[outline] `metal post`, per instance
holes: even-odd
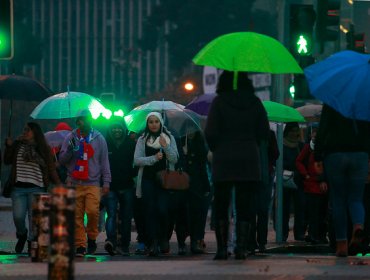
[[[74,280],[74,240],[75,218],[75,188],[59,186],[52,189],[52,193],[50,217],[50,248],[48,272],[48,279],[70,280]]]
[[[51,196],[47,193],[34,193],[32,203],[32,228],[33,238],[31,241],[31,262],[42,262],[47,260],[48,256],[48,250],[50,238],[49,222],[50,200]]]

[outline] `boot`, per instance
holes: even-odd
[[[17,235],[18,239],[18,240],[16,244],[15,249],[16,253],[18,254],[22,253],[23,250],[26,242],[27,241],[27,237],[28,233],[27,231],[25,234],[18,236]]]
[[[204,250],[201,243],[201,240],[191,240],[191,252],[194,254],[204,254]]]
[[[348,254],[352,256],[356,255],[359,253],[363,253],[366,251],[365,246],[364,239],[365,241],[365,236],[364,232],[363,227],[361,224],[357,224],[353,226],[352,238],[351,239],[348,250]]]
[[[229,224],[228,222],[223,220],[218,220],[220,221],[216,221],[215,226],[216,237],[217,243],[217,251],[214,260],[226,260],[228,256],[227,250],[228,230]]]
[[[236,235],[237,237],[236,242],[235,255],[235,259],[239,260],[243,260],[246,259],[246,251],[247,243],[249,239],[250,230],[251,226],[250,223],[242,221],[238,222],[237,220],[236,227]]]
[[[336,241],[336,256],[339,257],[347,257],[348,255],[348,244],[347,240],[338,240],[340,241]]]

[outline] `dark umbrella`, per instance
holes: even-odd
[[[189,104],[184,107],[187,109],[189,109],[201,115],[206,116],[207,116],[212,102],[216,95],[217,94],[204,94],[202,95],[201,95],[192,100]]]
[[[12,104],[13,100],[36,101],[40,101],[48,97],[52,94],[52,91],[47,87],[38,81],[34,79],[25,76],[11,75],[0,75],[0,99],[10,99],[9,125],[8,136],[10,136],[12,113]]]

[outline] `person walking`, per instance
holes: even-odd
[[[328,218],[328,200],[327,196],[328,190],[328,186],[323,175],[318,175],[314,166],[314,155],[316,132],[316,128],[311,128],[311,134],[309,143],[306,143],[298,156],[296,160],[296,167],[303,179],[303,183],[306,200],[306,204],[308,223],[308,234],[305,238],[306,241],[312,243],[310,244],[328,243],[327,236],[328,228],[326,216]]]
[[[102,203],[106,208],[108,216],[105,225],[107,237],[104,248],[111,255],[115,254],[117,243],[117,209],[119,204],[119,212],[120,226],[119,230],[121,235],[121,240],[119,240],[119,250],[121,254],[127,256],[130,254],[129,249],[131,238],[131,223],[133,215],[134,194],[134,178],[137,174],[137,170],[133,165],[134,153],[136,144],[135,140],[130,137],[127,132],[127,128],[123,120],[121,121],[113,121],[108,130],[108,134],[106,138],[108,148],[109,158],[112,180],[110,186],[110,192],[102,198]]]
[[[145,223],[146,245],[149,249],[149,256],[159,256],[158,245],[160,241],[161,245],[161,249],[162,253],[169,253],[168,235],[169,222],[169,201],[170,195],[169,191],[162,189],[157,179],[157,173],[168,168],[173,171],[178,158],[178,152],[175,139],[169,131],[164,126],[163,118],[159,112],[150,112],[146,118],[146,127],[144,133],[137,141],[134,156],[134,164],[139,167],[136,190],[136,194],[139,198],[142,197],[142,204],[144,208]]]
[[[215,190],[214,197],[215,227],[217,243],[217,251],[214,259],[219,260],[227,259],[228,255],[227,251],[228,229],[229,222],[228,217],[228,212],[232,189],[235,185],[236,225],[236,238],[235,259],[246,259],[246,244],[248,240],[252,219],[255,219],[255,215],[252,198],[258,187],[261,180],[261,168],[259,152],[259,143],[263,140],[267,140],[269,136],[269,125],[266,112],[260,100],[254,93],[252,82],[248,77],[247,73],[224,71],[219,78],[217,88],[217,95],[212,102],[205,129],[205,136],[210,149],[213,153],[212,166],[213,183]],[[237,89],[233,88],[236,81]]]
[[[98,229],[99,215],[99,207],[101,196],[101,191],[104,196],[109,193],[111,177],[107,145],[104,137],[100,132],[92,128],[92,117],[89,110],[82,110],[77,114],[76,123],[78,127],[68,134],[62,146],[59,156],[59,163],[66,166],[68,170],[67,185],[75,186],[76,190],[75,230],[75,236],[76,256],[84,256],[86,253],[86,233],[87,235],[87,254],[94,254],[97,248],[96,239],[99,233]],[[88,220],[86,229],[84,225],[84,215],[86,212]],[[104,183],[101,190],[101,183]]]
[[[4,156],[4,164],[11,165],[10,178],[10,183],[13,187],[11,195],[12,203],[13,219],[16,229],[17,242],[15,248],[16,253],[21,253],[28,239],[28,253],[30,253],[30,242],[33,238],[32,227],[32,199],[34,193],[46,192],[50,182],[57,185],[61,183],[57,173],[51,150],[47,143],[40,126],[34,122],[28,122],[23,129],[23,134],[17,140],[13,141],[11,137],[6,138],[6,142]],[[25,219],[27,215],[29,228],[27,231]]]
[[[366,181],[368,174],[368,165],[370,149],[370,122],[351,119],[345,117],[329,106],[324,103],[315,143],[315,148],[314,153],[316,170],[320,174],[325,172],[329,187],[329,201],[332,212],[336,242],[336,257],[344,257],[362,252],[364,249],[364,216],[363,195]],[[352,230],[352,237],[348,245],[347,234],[348,217],[347,210],[349,210],[351,221],[353,225]]]

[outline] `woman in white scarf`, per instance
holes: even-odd
[[[171,134],[164,126],[163,118],[159,112],[152,112],[147,115],[146,122],[146,127],[144,132],[137,142],[134,157],[134,164],[140,167],[137,180],[137,186],[136,193],[137,197],[143,199],[145,221],[146,239],[146,245],[149,249],[149,256],[158,256],[158,241],[167,242],[167,230],[168,215],[166,199],[168,193],[159,186],[156,176],[158,172],[167,168],[173,170],[178,158],[178,154],[176,142],[174,138]],[[161,248],[161,251],[167,252],[167,248]]]

